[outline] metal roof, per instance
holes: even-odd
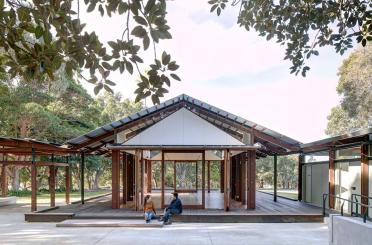
[[[362,142],[371,141],[372,141],[372,128],[366,128],[349,133],[332,137],[300,145],[301,148],[303,152],[319,151],[324,150],[328,150],[328,148],[333,146],[335,147],[340,146],[344,146],[350,144],[358,144]]]
[[[183,103],[193,112],[219,127],[223,128],[231,133],[235,132],[240,133],[237,127],[242,127],[246,129],[254,130],[268,136],[276,139],[294,148],[299,149],[301,142],[279,133],[253,122],[228,112],[192,97],[185,94],[182,94],[150,108],[144,109],[129,116],[103,126],[91,131],[84,135],[77,137],[66,142],[70,147],[74,147],[78,149],[88,149],[98,145],[93,143],[87,145],[87,143],[96,139],[104,144],[105,143],[113,143],[114,137],[112,133],[117,129],[129,124],[134,123],[127,131],[135,133],[144,129],[163,119],[167,114],[162,115],[161,112],[167,108]],[[137,124],[134,122],[151,115],[155,115],[144,122],[140,122]],[[264,140],[260,143],[264,144],[268,147],[278,146]],[[209,113],[214,116],[213,118],[203,113],[196,111],[195,108],[202,110]],[[290,151],[285,147],[279,146],[286,151]],[[109,133],[111,134],[106,137],[104,135]],[[154,114],[160,112],[159,116]],[[85,145],[81,147],[80,145]]]

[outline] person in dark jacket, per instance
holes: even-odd
[[[171,202],[167,208],[165,210],[164,215],[162,219],[165,225],[171,224],[171,223],[170,219],[172,215],[177,214],[181,214],[182,212],[182,203],[180,199],[178,197],[178,193],[175,192],[171,194],[173,194],[173,198]]]

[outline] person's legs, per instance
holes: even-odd
[[[169,208],[167,211],[166,209],[166,213],[165,211],[163,218],[163,221],[166,222],[168,221],[171,215],[171,211]]]
[[[151,219],[151,213],[153,212],[145,212],[145,220],[148,221]]]
[[[180,213],[178,209],[168,209],[165,215],[164,216],[164,223],[169,223],[170,221],[171,216],[175,214],[179,214]]]

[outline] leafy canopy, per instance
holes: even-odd
[[[230,1],[233,6],[238,6],[240,9],[237,23],[248,31],[252,29],[256,30],[260,36],[264,36],[267,40],[274,39],[279,43],[286,46],[286,53],[284,59],[288,59],[292,62],[291,73],[298,74],[300,71],[304,77],[310,68],[305,65],[305,60],[310,58],[313,55],[319,55],[318,48],[324,46],[333,46],[338,53],[342,54],[348,49],[353,47],[353,41],[355,40],[365,46],[368,41],[372,41],[372,1],[367,0],[277,0],[210,0],[211,8],[211,12],[216,12],[218,16]]]
[[[344,60],[342,65],[339,69],[339,80],[337,90],[338,94],[342,96],[341,103],[332,109],[330,114],[328,117],[328,122],[326,132],[329,135],[337,135],[347,133],[353,130],[370,127],[372,127],[372,76],[372,45],[369,44],[364,47],[360,47],[353,52],[348,58]]]
[[[53,0],[49,1],[37,0],[0,0],[0,47],[6,51],[5,58],[0,60],[0,70],[22,80],[43,82],[54,81],[57,71],[64,70],[70,77],[75,74],[95,85],[95,94],[104,89],[111,92],[115,82],[110,79],[110,73],[114,71],[130,74],[137,72],[140,79],[136,92],[136,100],[151,96],[153,103],[159,103],[159,99],[167,92],[172,80],[181,80],[175,72],[179,66],[165,50],[158,56],[156,46],[162,39],[172,39],[166,17],[166,0]],[[324,46],[333,46],[337,52],[343,54],[347,49],[352,48],[354,39],[365,47],[367,42],[372,40],[372,4],[370,0],[339,1],[334,0],[210,0],[211,10],[220,15],[229,3],[240,8],[238,19],[238,24],[248,30],[254,29],[268,40],[273,39],[286,46],[285,59],[292,61],[291,73],[306,75],[309,68],[304,61],[319,53],[318,48]],[[92,12],[97,11],[103,16],[111,17],[115,15],[122,15],[125,20],[121,29],[115,32],[121,33],[117,39],[102,43],[95,32],[84,31],[85,23],[81,23],[79,16],[80,11]],[[153,52],[153,59],[148,67],[143,67],[145,52]],[[86,78],[82,73],[89,70],[90,76]]]
[[[121,73],[133,74],[135,69],[139,74],[141,80],[136,91],[137,101],[151,95],[153,103],[159,103],[159,97],[168,92],[165,87],[170,86],[171,80],[181,80],[174,72],[179,67],[169,54],[165,52],[158,58],[156,54],[156,45],[160,40],[172,38],[166,19],[166,0],[126,0],[109,0],[105,1],[95,0],[84,0],[85,6],[82,1],[62,0],[45,1],[41,0],[0,0],[0,47],[6,51],[5,62],[1,62],[0,72],[8,72],[12,78],[17,77],[26,81],[41,81],[54,80],[56,71],[63,69],[71,78],[75,72],[82,78],[95,85],[94,91],[97,95],[102,88],[112,93],[112,87],[116,84],[109,79],[111,72],[117,70]],[[79,13],[84,8],[87,12],[98,11],[103,16],[124,15],[126,20],[123,25],[119,39],[112,40],[107,43],[102,43],[96,33],[84,31],[85,24],[80,22]],[[150,44],[152,44],[154,55],[153,63],[146,69],[146,73],[142,72],[139,65],[145,62],[138,53],[149,50]],[[85,70],[89,70],[90,77],[86,78],[81,73]]]

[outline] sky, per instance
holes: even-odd
[[[186,94],[266,127],[304,143],[322,139],[327,137],[324,132],[330,110],[339,103],[340,98],[336,91],[338,79],[337,72],[340,65],[347,55],[339,56],[332,47],[319,49],[320,55],[311,59],[308,64],[311,68],[306,78],[300,75],[296,76],[289,72],[290,62],[283,60],[285,47],[261,37],[254,31],[247,31],[236,24],[238,8],[230,6],[218,17],[209,12],[210,6],[206,0],[178,0],[176,1],[167,1],[168,14],[167,19],[171,28],[172,40],[162,41],[157,47],[158,55],[164,50],[171,54],[172,60],[176,60],[180,67],[176,73],[181,77],[182,82],[174,81],[162,101],[172,98],[181,94]],[[82,14],[82,22],[87,22],[87,30],[96,32],[103,42],[121,37],[125,19],[122,15],[114,18],[102,18],[94,14]],[[114,88],[115,92],[120,92],[125,98],[135,99],[136,77],[115,73],[109,76],[118,84]],[[147,66],[152,60],[151,52],[145,55]],[[93,87],[86,83],[82,82],[89,92],[93,95]],[[146,106],[151,106],[151,99],[146,99]]]

